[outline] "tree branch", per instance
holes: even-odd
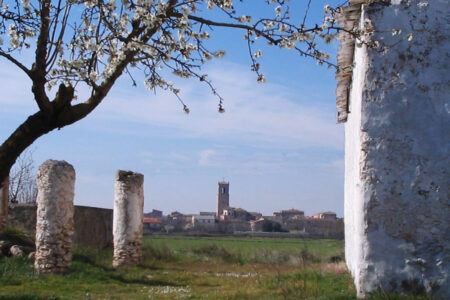
[[[18,67],[24,71],[30,78],[31,80],[32,76],[31,70],[30,70],[27,68],[21,63],[13,57],[12,56],[8,54],[3,52],[4,51],[0,51],[0,56],[2,56],[4,57],[13,63]]]
[[[45,92],[46,74],[46,69],[47,47],[49,31],[50,21],[50,9],[51,1],[47,0],[41,1],[41,16],[40,14],[41,23],[39,35],[37,41],[37,45],[35,55],[35,61],[32,68],[32,77],[33,83],[32,90],[39,108],[44,114],[50,115],[53,109],[50,101]]]
[[[191,15],[188,15],[188,19],[196,21],[205,25],[219,27],[237,28],[252,31],[262,36],[275,45],[277,45],[280,41],[280,39],[275,39],[273,38],[269,35],[258,29],[253,26],[248,26],[250,25],[231,23],[221,22],[217,22],[199,17]],[[173,11],[172,16],[177,17],[182,17],[182,14]]]

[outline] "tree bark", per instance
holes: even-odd
[[[9,174],[11,168],[21,153],[38,138],[55,128],[48,119],[42,112],[38,112],[33,115],[29,116],[25,122],[20,125],[0,147],[0,182],[2,182]]]
[[[8,207],[9,197],[9,177],[7,176],[4,180],[0,181],[0,232],[4,230],[7,224]]]
[[[20,125],[0,147],[0,183],[2,183],[2,190],[5,189],[7,194],[9,189],[8,177],[9,177],[10,170],[22,152],[36,140],[36,139],[57,127],[51,125],[52,122],[41,112],[38,112],[33,115],[29,116],[25,122]],[[7,214],[7,209],[5,212],[1,209],[2,213],[0,213],[0,230],[4,230],[4,226],[2,227],[6,222]],[[7,208],[9,197],[0,196],[0,207],[3,208]]]

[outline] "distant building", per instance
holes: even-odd
[[[263,224],[266,220],[264,218],[260,218],[260,219],[250,221],[250,225],[252,233],[253,232],[261,232],[262,230],[262,226]]]
[[[183,215],[183,214],[177,211],[173,211],[175,212],[171,212],[170,217],[174,218],[178,217],[182,217]]]
[[[218,191],[217,210],[217,217],[220,218],[223,214],[223,212],[224,208],[229,207],[229,182],[224,182],[224,181],[218,183]]]
[[[144,217],[143,220],[143,228],[144,232],[149,231],[160,231],[162,228],[162,224],[161,220],[151,217]]]
[[[214,212],[200,212],[200,216],[216,216],[216,213]]]
[[[215,226],[215,216],[207,215],[194,215],[190,218],[192,219],[192,224],[193,228],[211,228]]]
[[[159,210],[154,209],[149,213],[145,213],[144,216],[147,217],[161,218],[163,216],[163,212]]]
[[[336,220],[336,213],[332,212],[321,212],[323,213],[319,213],[312,216],[314,220],[315,219],[330,220]]]
[[[268,220],[274,222],[282,223],[282,219],[280,214],[280,216],[276,216],[275,215],[271,216],[262,216],[262,218],[265,218],[263,219]]]
[[[223,214],[220,219],[223,220],[228,220],[233,219],[237,220],[246,221],[254,220],[254,218],[252,214],[241,208],[227,207],[223,209]]]
[[[291,208],[293,209],[286,210],[282,210],[279,212],[274,212],[274,216],[278,218],[281,218],[283,222],[290,219],[300,219],[304,218],[304,211],[299,210],[295,209]]]
[[[251,216],[252,214],[253,220],[257,220],[261,218],[262,217],[262,213],[258,212],[249,212],[250,214]]]

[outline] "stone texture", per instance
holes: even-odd
[[[16,257],[21,257],[25,255],[24,251],[17,245],[13,245],[9,250],[9,251],[11,255],[11,256]]]
[[[75,206],[74,221],[74,230],[73,243],[77,245],[94,249],[103,249],[107,247],[111,247],[113,243],[112,231],[113,223],[113,209],[108,209],[91,207],[81,206]]]
[[[2,231],[5,227],[7,223],[8,210],[9,196],[9,177],[8,177],[2,182],[0,182],[0,231]]]
[[[113,210],[109,209],[74,205],[74,232],[72,240],[74,245],[96,249],[103,249],[112,246],[112,236]],[[34,234],[36,226],[36,204],[10,204],[9,207],[8,220],[8,224],[14,227],[23,229]]]
[[[218,183],[218,191],[217,210],[217,218],[220,218],[223,214],[224,209],[229,207],[229,182],[225,182],[223,181]]]
[[[64,161],[60,161],[48,160],[39,167],[37,178],[38,193],[37,198],[36,244],[35,265],[36,272],[41,274],[48,273],[60,273],[68,271],[71,265],[72,255],[73,216],[74,212],[73,203],[74,195],[75,173],[74,169],[71,165]]]
[[[34,250],[32,253],[31,251],[28,255],[28,259],[32,261],[33,263],[35,260],[35,256],[36,252]]]
[[[449,79],[448,75],[450,42],[448,36],[448,1],[391,0],[389,6],[384,3],[373,3],[363,8],[362,24],[369,22],[376,28],[372,35],[366,37],[368,42],[378,41],[380,45],[379,49],[356,48],[349,107],[345,131],[346,138],[345,147],[345,206],[346,262],[353,275],[359,298],[377,290],[411,293],[425,292],[439,298],[450,298],[450,184],[449,180],[450,152],[450,122]]]
[[[144,199],[143,188],[143,175],[129,171],[118,170],[116,174],[114,204],[113,230],[114,250],[113,267],[128,265],[135,265],[139,263],[142,255],[141,251],[143,228],[143,203]]]
[[[2,240],[0,240],[0,253],[2,253],[4,255],[8,255],[9,253],[9,249],[12,245],[10,241]]]

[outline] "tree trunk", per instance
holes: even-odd
[[[44,116],[43,112],[38,112],[33,115],[29,116],[25,122],[20,125],[0,147],[0,182],[2,182],[9,174],[11,168],[17,159],[24,150],[33,143],[36,139],[57,127],[51,123],[51,119]]]
[[[4,180],[0,182],[0,232],[2,232],[5,228],[7,224],[8,207],[9,197],[9,177],[7,176]]]
[[[20,154],[38,138],[43,135],[56,128],[55,124],[52,124],[51,119],[45,117],[42,112],[38,112],[33,115],[29,116],[25,122],[20,125],[0,147],[0,183],[2,183],[0,187],[0,231],[3,230],[6,223],[9,193],[9,181],[8,179],[10,171]]]

